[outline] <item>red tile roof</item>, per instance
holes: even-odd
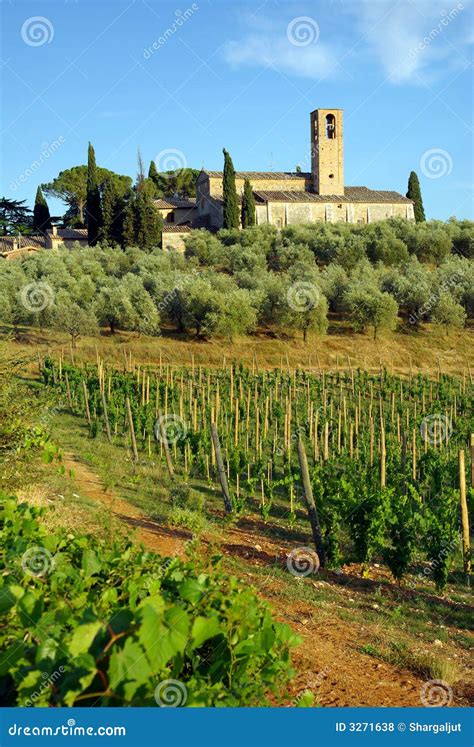
[[[351,203],[357,202],[368,203],[412,203],[411,200],[394,191],[383,191],[371,190],[366,187],[345,187],[344,195],[321,195],[316,193],[303,191],[285,191],[281,190],[267,191],[258,190],[253,192],[257,201],[262,203],[273,202],[299,202],[304,203],[311,202],[334,203],[340,202]]]
[[[190,198],[182,199],[180,198],[167,197],[153,200],[155,206],[159,209],[170,209],[175,208],[190,209],[196,207],[196,198]]]
[[[165,233],[188,233],[192,231],[191,227],[187,225],[165,224],[162,230]]]

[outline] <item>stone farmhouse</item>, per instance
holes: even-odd
[[[270,224],[280,228],[295,224],[322,222],[343,222],[364,224],[395,216],[414,221],[413,202],[396,191],[372,190],[364,186],[344,186],[344,150],[343,109],[317,109],[310,114],[310,132],[311,172],[236,172],[236,188],[240,196],[243,192],[245,178],[250,180],[256,204],[256,225]],[[223,172],[202,170],[198,177],[196,185],[196,200],[187,200],[185,206],[180,205],[172,206],[171,201],[156,201],[165,221],[163,233],[163,249],[184,249],[183,237],[191,228],[204,227],[213,232],[223,227]],[[164,216],[166,208],[170,211]]]
[[[70,248],[75,245],[88,246],[87,233],[87,229],[59,229],[54,226],[44,234],[28,236],[0,236],[0,257],[8,260],[17,258],[42,249],[57,249],[60,245]]]

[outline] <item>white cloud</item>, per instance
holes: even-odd
[[[235,68],[243,66],[252,66],[275,67],[283,72],[299,76],[316,79],[331,73],[335,65],[335,58],[333,53],[326,45],[316,42],[303,46],[294,46],[288,40],[285,33],[284,38],[274,37],[270,35],[251,35],[240,41],[229,42],[224,49],[224,56],[227,62]]]
[[[394,83],[415,82],[417,78],[435,78],[439,69],[437,65],[441,64],[445,69],[464,66],[465,30],[469,22],[471,0],[399,0],[359,0],[357,7],[351,3],[348,9],[355,17],[358,30],[364,34],[364,41],[382,66],[384,72]]]
[[[318,28],[313,41],[306,43],[303,35],[292,42],[287,36],[287,28],[294,20],[276,13],[270,15],[257,13],[240,19],[252,30],[241,38],[227,43],[223,50],[225,60],[233,67],[274,67],[287,74],[309,78],[334,77],[340,59],[343,67],[355,71],[373,63],[395,84],[433,80],[444,72],[465,67],[470,29],[472,0],[343,0],[342,2],[318,5],[317,21],[305,15],[313,5],[298,4],[302,18],[308,21]]]

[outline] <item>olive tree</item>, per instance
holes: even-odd
[[[349,291],[346,297],[346,301],[356,328],[364,330],[368,327],[373,328],[373,336],[376,340],[379,331],[385,329],[390,330],[395,328],[397,324],[398,305],[394,298],[387,293],[372,287],[359,287],[355,286]]]

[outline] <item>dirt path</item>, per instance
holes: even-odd
[[[165,556],[184,556],[184,543],[193,536],[189,531],[167,527],[149,518],[133,505],[118,497],[114,491],[106,488],[104,484],[97,475],[83,462],[79,460],[69,452],[65,452],[62,463],[67,470],[72,470],[74,474],[74,481],[79,492],[109,509],[115,518],[129,526],[135,533],[137,541],[142,542],[146,548]]]
[[[275,562],[284,562],[286,548],[278,541],[274,542],[250,532],[248,528],[233,527],[226,530],[225,542],[220,544],[223,554],[242,558],[248,565],[247,581],[251,581],[258,589],[260,594],[269,601],[279,619],[288,623],[302,637],[303,642],[293,656],[296,673],[288,691],[288,704],[306,689],[313,690],[317,703],[324,706],[419,706],[423,680],[413,674],[364,654],[357,650],[367,639],[362,626],[341,619],[336,614],[328,616],[327,609],[322,623],[315,614],[315,608],[298,600],[286,601],[279,592],[279,583],[272,572]],[[109,509],[117,520],[136,530],[135,537],[149,549],[166,556],[184,556],[184,544],[192,536],[190,532],[165,526],[147,517],[137,508],[117,496],[113,490],[107,490],[97,475],[83,462],[70,453],[65,453],[63,465],[74,472],[74,479],[79,492]],[[250,573],[256,565],[269,567],[269,575],[263,577]],[[309,579],[294,582],[312,583]]]

